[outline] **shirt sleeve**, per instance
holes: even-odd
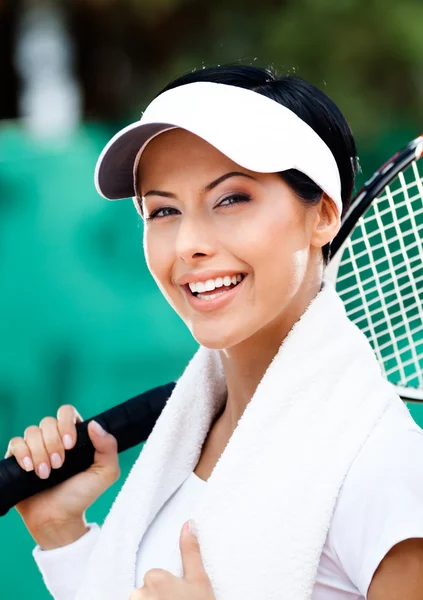
[[[41,573],[45,584],[48,590],[55,600],[74,600],[79,586],[81,583],[89,557],[95,545],[100,533],[100,527],[95,523],[90,523],[86,525],[90,528],[83,536],[74,542],[62,547],[50,550],[43,550],[38,544],[33,550],[33,556],[38,567]]]
[[[422,466],[423,446],[423,431],[414,423],[406,408],[409,417],[400,416],[400,422],[403,417],[408,425],[382,428],[378,433],[367,441],[351,468],[341,490],[331,523],[330,540],[331,546],[349,578],[365,598],[373,576],[379,564],[392,547],[402,541],[412,538],[423,538],[423,470]]]

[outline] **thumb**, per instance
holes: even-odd
[[[189,526],[190,523],[193,530],[194,530],[195,526],[194,522],[191,520],[185,523],[182,529],[180,537],[180,547],[183,570],[183,574],[184,579],[192,582],[198,580],[203,579],[207,575],[203,563],[198,539],[194,531],[191,532]]]
[[[117,447],[117,441],[115,437],[106,431],[104,429],[98,422],[91,420],[88,425],[87,430],[92,443],[95,449],[94,462],[90,469],[100,471],[107,470],[114,474],[116,470],[119,470]]]

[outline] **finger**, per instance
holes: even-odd
[[[115,482],[118,478],[120,474],[120,470],[118,456],[118,446],[116,438],[105,430],[96,421],[92,420],[88,423],[87,431],[95,449],[94,462],[91,468],[102,472],[102,477],[106,479],[110,484]]]
[[[59,407],[57,414],[58,426],[59,432],[62,438],[64,448],[68,450],[74,447],[77,437],[76,423],[84,422],[81,416],[74,406],[66,404]]]
[[[144,588],[140,589],[134,589],[131,593],[128,599],[129,600],[151,600],[151,596],[148,591]]]
[[[65,455],[65,451],[61,437],[58,428],[58,421],[52,417],[44,417],[41,421],[39,426],[41,430],[45,447],[49,456],[51,467],[56,469],[61,467],[64,461]]]
[[[150,590],[162,591],[170,586],[174,585],[176,581],[180,582],[180,579],[176,577],[171,573],[165,569],[157,568],[153,568],[146,572],[144,576],[144,586]]]
[[[190,581],[197,581],[203,579],[207,576],[203,563],[199,544],[197,536],[189,530],[189,522],[187,521],[183,526],[180,537],[180,547],[183,570],[183,579]]]
[[[4,458],[8,458],[14,456],[19,465],[26,471],[30,471],[34,470],[34,466],[31,457],[31,453],[25,441],[22,437],[13,437],[10,441]]]
[[[143,579],[144,586],[139,590],[145,592],[145,599],[157,600],[162,599],[176,600],[186,596],[182,594],[182,588],[186,585],[181,578],[177,577],[167,570],[159,568],[153,568],[145,573]]]
[[[33,425],[27,428],[24,433],[24,439],[30,451],[30,456],[33,462],[36,474],[42,479],[46,479],[49,477],[51,468],[49,456],[44,444],[42,433],[39,427]]]

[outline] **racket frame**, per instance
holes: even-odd
[[[380,194],[395,178],[402,171],[406,169],[409,165],[423,156],[423,134],[408,143],[405,148],[393,156],[372,175],[354,197],[342,220],[340,229],[337,235],[331,243],[331,253],[329,262],[325,269],[325,278],[329,280],[335,285],[338,271],[348,239],[359,219],[365,213],[372,203]],[[415,389],[393,384],[398,395],[407,403],[423,403],[423,390]]]

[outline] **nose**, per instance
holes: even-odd
[[[215,245],[211,226],[207,224],[205,219],[196,218],[185,216],[180,222],[176,239],[176,253],[179,258],[188,264],[196,263],[200,258],[212,256],[215,252]]]

